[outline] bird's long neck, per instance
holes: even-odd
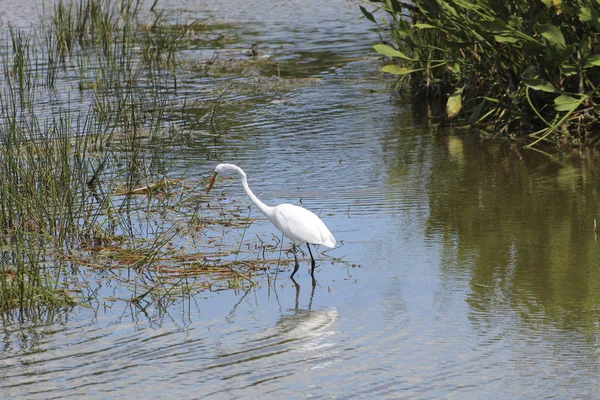
[[[272,207],[268,206],[259,199],[254,194],[249,187],[246,177],[245,173],[241,174],[242,181],[242,185],[246,193],[251,200],[264,215],[268,217],[271,213]]]

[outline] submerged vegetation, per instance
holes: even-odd
[[[105,281],[115,280],[132,289],[129,300],[140,306],[148,298],[244,286],[253,283],[253,276],[265,269],[264,263],[236,262],[239,251],[215,253],[214,246],[218,238],[207,237],[202,228],[213,223],[226,229],[240,216],[209,219],[202,215],[203,207],[208,207],[198,188],[204,181],[185,182],[169,177],[171,160],[186,147],[181,145],[189,139],[181,127],[189,120],[211,119],[221,97],[207,99],[200,116],[197,105],[203,101],[194,95],[193,109],[187,110],[188,96],[178,85],[178,51],[189,37],[190,25],[169,25],[159,12],[141,18],[139,1],[88,0],[69,4],[58,2],[51,13],[51,18],[38,29],[26,33],[16,28],[8,28],[8,39],[0,43],[0,143],[0,314],[20,317],[87,301],[95,297]],[[241,226],[244,230],[251,222],[247,217]],[[266,245],[262,244],[263,259]]]
[[[385,10],[392,43],[383,43],[375,46],[375,50],[388,58],[388,65],[383,67],[383,71],[397,76],[400,84],[413,95],[446,105],[446,119],[455,119],[495,134],[499,133],[511,137],[528,134],[531,146],[543,141],[553,143],[598,144],[600,124],[600,36],[600,3],[593,0],[559,1],[521,1],[419,0],[409,3],[393,0],[373,0],[379,9]],[[360,7],[364,15],[373,22],[377,22],[373,11]]]

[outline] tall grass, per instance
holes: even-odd
[[[161,139],[172,128],[164,123],[165,108],[169,101],[164,86],[173,87],[175,54],[180,36],[176,34],[157,34],[161,21],[157,19],[152,31],[143,30],[138,20],[139,1],[88,0],[69,4],[58,2],[48,23],[28,33],[12,27],[7,30],[9,39],[0,46],[1,77],[0,82],[0,269],[0,311],[24,316],[43,306],[48,308],[67,306],[75,301],[68,283],[80,276],[73,267],[73,253],[96,246],[128,242],[131,247],[141,246],[133,238],[130,212],[137,202],[128,194],[134,188],[163,178],[166,171],[162,158],[154,156],[152,148],[142,144]],[[152,261],[153,256],[167,241],[162,235],[138,252],[151,255],[141,259],[137,265]],[[124,195],[115,195],[118,183],[125,182]]]

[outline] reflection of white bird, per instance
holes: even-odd
[[[317,245],[324,245],[332,249],[336,243],[333,236],[320,218],[310,211],[302,207],[285,203],[272,207],[265,204],[258,199],[249,188],[245,172],[237,166],[232,164],[218,164],[212,179],[207,190],[207,193],[211,190],[215,182],[217,174],[224,174],[231,172],[241,176],[243,188],[250,199],[257,207],[285,236],[294,241],[306,242],[311,258],[311,276],[314,276],[315,261],[310,248],[310,244]],[[293,249],[295,261],[295,268],[291,275],[292,279],[299,267],[299,265],[296,253],[296,246],[294,242]]]
[[[302,309],[295,310],[293,314],[283,315],[276,326],[280,332],[290,338],[302,339],[322,336],[325,330],[334,323],[338,316],[337,310],[307,310]]]

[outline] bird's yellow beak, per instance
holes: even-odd
[[[213,186],[216,180],[217,174],[216,172],[215,172],[212,177],[208,187],[206,193],[209,193]]]

